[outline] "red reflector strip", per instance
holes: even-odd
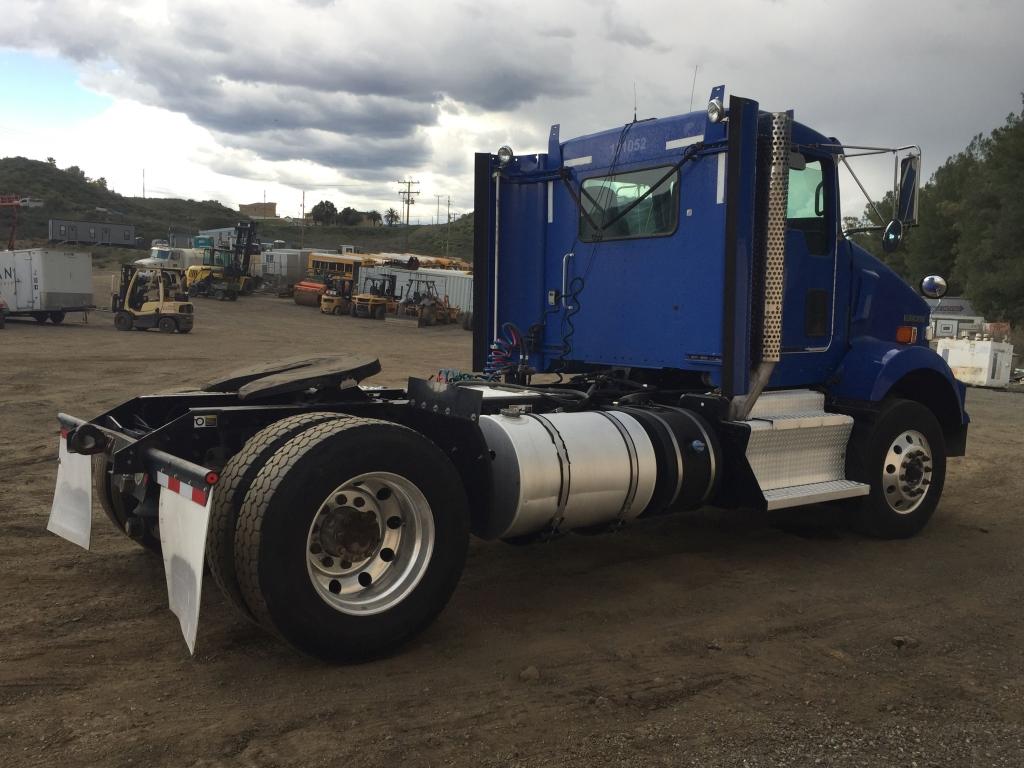
[[[60,433],[61,438],[66,440],[69,434],[69,430],[66,428],[61,428]]]
[[[181,480],[162,472],[157,472],[157,479],[158,484],[169,491],[177,494],[189,499],[194,503],[203,506],[207,504],[209,497],[208,489],[199,487],[194,487],[180,481]]]

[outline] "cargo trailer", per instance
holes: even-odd
[[[0,294],[7,303],[10,316],[30,316],[43,323],[48,319],[55,323],[62,322],[67,312],[84,312],[94,308],[92,289],[92,254],[85,252],[69,252],[40,249],[0,251]]]

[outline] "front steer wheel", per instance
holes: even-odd
[[[239,511],[234,548],[238,583],[248,609],[260,624],[301,650],[327,661],[353,662],[386,655],[426,627],[444,607],[456,585],[465,562],[469,530],[468,503],[458,473],[446,455],[430,440],[404,426],[372,419],[351,417],[318,424],[296,435],[274,453],[255,477]]]
[[[907,538],[916,534],[927,524],[935,510],[943,490],[946,468],[946,447],[941,427],[932,412],[917,402],[899,399],[886,401],[875,418],[855,422],[847,453],[847,478],[868,484],[871,489],[869,495],[850,500],[846,505],[854,515],[854,524],[867,535],[888,539]]]

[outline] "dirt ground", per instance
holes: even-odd
[[[213,370],[315,350],[377,351],[385,368],[379,382],[402,384],[406,376],[469,365],[470,335],[457,327],[416,330],[329,316],[274,298],[252,297],[233,304],[199,300],[196,329],[190,336],[114,332],[109,314],[94,313],[87,326],[70,317],[63,327],[9,322],[0,341],[0,766],[506,766],[1019,766],[1024,764],[1024,508],[1024,471],[1024,396],[971,389],[969,456],[951,462],[945,496],[931,525],[913,541],[875,542],[833,526],[784,531],[753,514],[712,511],[640,522],[616,535],[572,536],[531,548],[474,541],[461,585],[434,627],[392,659],[351,667],[330,667],[301,656],[237,618],[207,578],[196,657],[190,658],[166,599],[161,562],[113,530],[97,508],[90,553],[45,532],[55,473],[57,410],[88,417],[137,393],[201,383]]]

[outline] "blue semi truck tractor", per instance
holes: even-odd
[[[515,542],[548,541],[573,531],[616,531],[634,519],[711,505],[773,511],[831,503],[867,536],[910,537],[927,523],[940,500],[948,457],[964,455],[966,439],[965,389],[925,341],[928,306],[898,275],[847,238],[841,227],[838,173],[855,151],[782,113],[770,113],[717,87],[705,111],[641,121],[564,142],[553,126],[546,153],[516,156],[508,147],[475,156],[474,373],[446,372],[393,389],[361,385],[381,368],[374,356],[328,355],[276,361],[221,378],[196,391],[136,397],[89,421],[61,414],[60,466],[49,529],[88,547],[93,495],[114,525],[164,559],[170,604],[194,649],[204,566],[238,612],[303,651],[328,660],[349,661],[384,655],[424,628],[441,611],[461,575],[470,535]],[[894,214],[883,235],[886,248],[895,247],[916,218],[919,152],[898,157]],[[940,293],[941,278],[928,278],[925,292]]]

